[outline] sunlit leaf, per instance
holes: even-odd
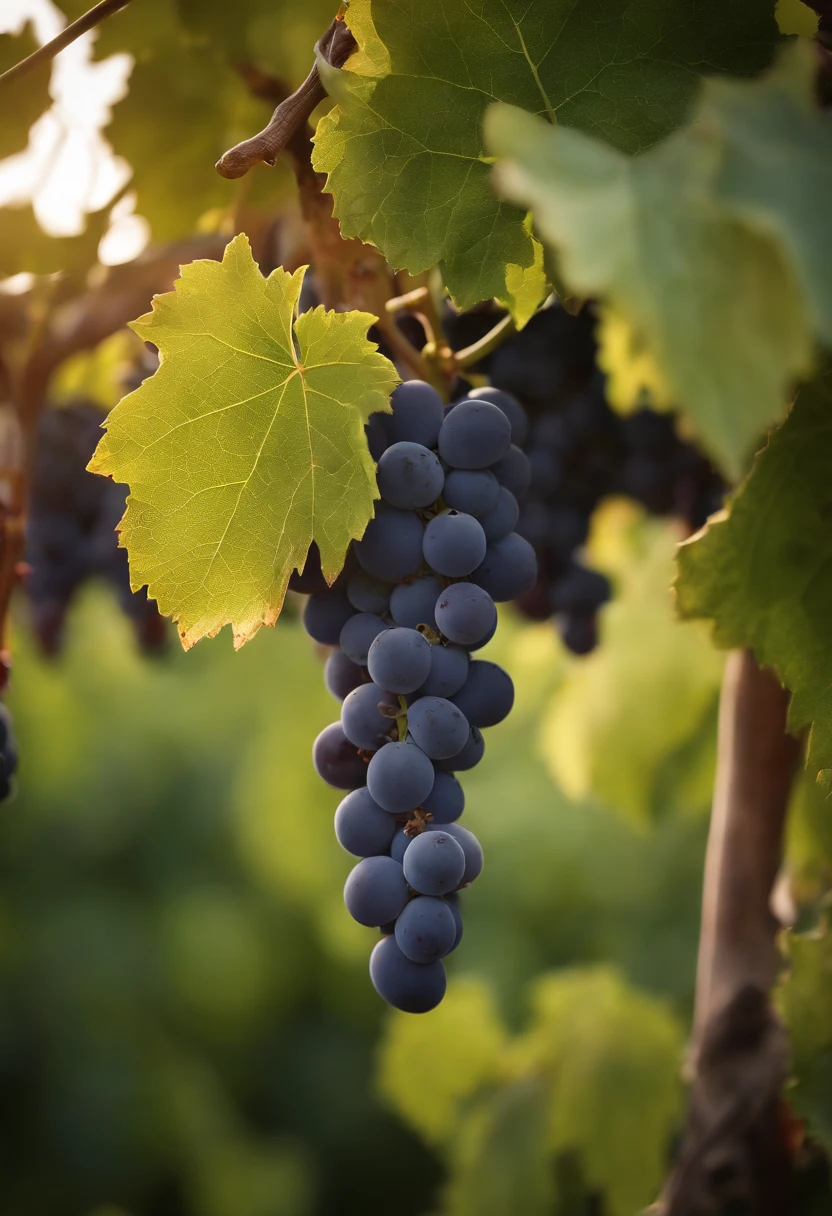
[[[784,940],[789,966],[777,992],[777,1001],[789,1031],[791,1046],[791,1066],[795,1084],[788,1089],[789,1098],[797,1110],[808,1122],[809,1130],[824,1146],[828,1152],[832,1152],[832,1019],[829,1015],[832,1004],[832,934],[826,924],[810,934],[789,934]]]

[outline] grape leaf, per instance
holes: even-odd
[[[795,1083],[787,1092],[798,1112],[807,1120],[810,1132],[822,1143],[827,1152],[832,1152],[832,1020],[829,1015],[832,1008],[832,933],[826,924],[810,934],[787,934],[783,940],[790,967],[776,991],[776,1001],[789,1031],[792,1070]]]
[[[828,341],[832,328],[832,282],[825,201],[832,191],[832,123],[812,105],[813,60],[810,48],[797,44],[786,49],[769,74],[757,82],[706,81],[693,122],[656,148],[634,159],[579,132],[553,128],[528,113],[504,106],[493,107],[485,121],[489,148],[504,159],[498,170],[499,185],[507,195],[532,207],[540,233],[556,248],[564,278],[575,294],[604,296],[618,326],[629,326],[629,340],[618,342],[633,382],[664,383],[668,396],[688,411],[704,442],[731,475],[738,475],[761,432],[782,416],[790,385],[810,364],[813,334]]]
[[[642,829],[673,806],[678,807],[682,790],[667,787],[667,765],[692,743],[691,762],[702,764],[705,787],[710,787],[710,749],[697,746],[702,725],[709,725],[720,685],[723,658],[713,649],[701,625],[675,621],[670,591],[676,540],[664,522],[633,528],[631,514],[622,510],[615,562],[598,562],[615,579],[616,596],[602,616],[603,643],[590,657],[571,663],[564,679],[554,691],[542,724],[541,749],[550,772],[569,797],[578,800],[590,796]],[[610,504],[593,526],[611,531],[616,523],[616,504]]]
[[[715,643],[724,647],[751,647],[761,665],[772,666],[792,695],[788,722],[795,731],[811,723],[807,760],[818,769],[832,768],[832,636],[828,627],[832,610],[832,476],[832,373],[828,372],[799,392],[789,415],[757,458],[751,472],[724,512],[714,516],[706,528],[678,550],[677,600],[683,618],[712,618]]]
[[[265,280],[253,260],[247,239],[241,234],[227,246],[222,263],[201,260],[184,267],[173,292],[155,298],[153,311],[132,325],[141,338],[157,345],[163,358],[158,371],[112,411],[90,469],[128,483],[131,490],[120,538],[129,551],[133,586],[146,584],[162,612],[175,618],[185,647],[231,623],[237,647],[279,616],[291,570],[302,567],[311,541],[317,541],[325,574],[331,582],[341,568],[350,541],[363,535],[378,491],[362,427],[371,412],[389,409],[388,397],[397,380],[394,368],[365,336],[373,317],[363,313],[334,314],[317,308],[292,320],[305,273],[276,270]]]
[[[380,1050],[378,1084],[381,1095],[428,1141],[441,1147],[457,1124],[460,1103],[499,1075],[501,1057],[506,1045],[507,1037],[489,992],[481,983],[461,981],[453,985],[439,1007],[420,1018],[397,1014],[390,1018]]]
[[[45,62],[13,81],[0,84],[0,160],[23,150],[27,145],[29,128],[50,104],[48,88],[50,79],[51,63]],[[19,35],[0,34],[0,73],[3,73],[34,52],[39,45],[28,23]]]
[[[653,1199],[665,1168],[669,1140],[679,1113],[681,1098],[679,1072],[683,1042],[682,1029],[666,1004],[632,989],[610,968],[587,968],[543,977],[536,987],[531,1028],[515,1046],[515,1063],[529,1075],[545,1074],[551,1087],[548,1139],[552,1152],[579,1152],[582,1170],[589,1184],[605,1193],[604,1210],[615,1216],[631,1216]]]
[[[771,3],[704,1],[691,10],[679,4],[658,5],[648,0],[590,0],[553,6],[549,0],[481,0],[475,5],[439,0],[352,0],[346,17],[360,47],[342,71],[326,73],[325,80],[338,105],[317,127],[315,165],[326,174],[343,233],[376,244],[391,264],[417,273],[442,260],[449,290],[462,308],[490,296],[507,299],[506,267],[528,268],[535,260],[534,239],[524,225],[524,211],[493,197],[480,119],[491,102],[501,100],[563,124],[589,130],[630,154],[651,145],[684,119],[701,69],[752,74],[766,66],[778,35]]]

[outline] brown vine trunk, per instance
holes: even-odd
[[[719,1211],[723,1204],[740,1195],[750,1201],[754,1216],[788,1216],[792,1209],[790,1160],[781,1125],[780,1091],[787,1072],[787,1048],[784,1031],[769,1005],[769,993],[777,972],[776,934],[779,926],[770,908],[771,895],[781,860],[783,834],[790,788],[800,753],[800,742],[786,733],[788,696],[772,673],[759,668],[750,652],[733,652],[726,663],[719,717],[718,764],[705,870],[694,1025],[691,1058],[693,1075],[687,1132],[663,1202],[666,1216],[698,1216]]]

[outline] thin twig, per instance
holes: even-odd
[[[454,357],[454,361],[457,368],[464,369],[472,366],[495,351],[504,341],[516,332],[516,326],[512,317],[508,315],[500,320],[495,326],[476,342],[456,352]]]
[[[84,34],[98,25],[104,20],[127,6],[131,0],[101,0],[95,6],[62,30],[57,36],[24,59],[0,75],[0,85],[8,83],[32,71],[42,63],[50,61],[68,46]]]
[[[262,131],[225,152],[216,164],[217,172],[225,178],[233,179],[243,176],[255,165],[261,163],[273,166],[279,154],[284,150],[296,131],[305,126],[314,110],[326,96],[316,63],[305,80],[297,90],[278,104],[269,123]],[[319,53],[334,67],[342,67],[356,45],[353,35],[342,18],[336,17],[316,47]]]

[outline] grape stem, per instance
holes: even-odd
[[[720,706],[717,771],[705,869],[691,1064],[693,1074],[686,1133],[660,1209],[663,1216],[690,1216],[710,1208],[727,1173],[746,1185],[752,1210],[760,1216],[771,1216],[791,1210],[791,1168],[780,1096],[788,1067],[788,1046],[784,1029],[770,1006],[769,996],[779,965],[775,936],[781,927],[771,909],[772,892],[780,865],[790,787],[801,753],[801,742],[787,734],[788,695],[771,672],[759,669],[751,652],[736,651],[727,659]]]
[[[512,316],[506,315],[497,324],[480,339],[471,345],[456,352],[454,356],[454,364],[457,369],[464,369],[472,366],[495,351],[505,340],[516,332],[516,326]]]
[[[399,742],[405,742],[408,728],[407,702],[405,697],[400,695],[398,698],[400,708],[400,712],[396,717]]]
[[[51,61],[59,53],[73,42],[107,18],[123,9],[129,4],[131,0],[102,0],[100,2],[62,30],[57,36],[0,75],[0,85],[10,82],[36,69],[40,64]]]

